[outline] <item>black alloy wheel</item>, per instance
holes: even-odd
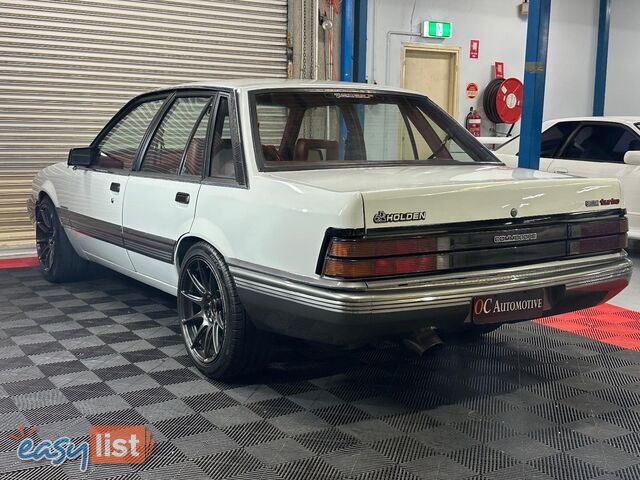
[[[35,227],[37,255],[39,260],[41,273],[49,282],[64,282],[82,279],[92,272],[91,263],[80,257],[72,245],[60,221],[54,204],[48,196],[44,196],[36,202],[35,215]]]
[[[180,287],[179,295],[180,309],[183,315],[181,319],[182,332],[187,346],[192,356],[203,364],[208,364],[214,361],[219,354],[225,339],[226,325],[226,318],[228,310],[227,301],[221,289],[222,281],[217,271],[205,257],[194,256],[183,267],[186,274],[185,280]]]
[[[199,370],[210,378],[221,379],[235,377],[254,372],[264,366],[269,359],[271,348],[271,334],[257,329],[245,310],[236,287],[235,282],[222,255],[208,243],[200,241],[189,248],[185,255],[180,261],[180,267],[177,292],[177,304],[181,331],[187,352]]]
[[[40,202],[36,210],[36,237],[37,255],[44,272],[50,272],[54,265],[57,235],[55,225],[57,220],[49,202]]]

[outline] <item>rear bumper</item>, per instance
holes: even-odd
[[[349,344],[366,342],[376,338],[409,334],[427,326],[445,329],[457,329],[471,322],[471,305],[474,297],[541,288],[545,289],[551,301],[544,315],[553,315],[590,307],[606,302],[626,287],[631,277],[632,263],[623,252],[593,257],[544,263],[535,265],[407,279],[366,282],[336,282],[292,276],[232,261],[231,271],[244,305],[257,327],[285,335],[333,344]]]

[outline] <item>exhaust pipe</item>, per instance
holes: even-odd
[[[429,350],[444,343],[436,333],[434,329],[428,328],[420,331],[417,335],[412,338],[407,338],[403,339],[403,345],[408,349],[420,356],[424,355]]]

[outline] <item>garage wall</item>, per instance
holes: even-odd
[[[470,100],[466,98],[465,90],[467,82],[477,82],[482,90],[492,79],[492,66],[496,60],[505,62],[506,76],[523,77],[527,19],[518,15],[519,0],[393,0],[369,0],[369,39],[367,60],[369,82],[385,83],[387,79],[392,86],[400,84],[400,52],[402,42],[419,42],[461,46],[459,120],[463,120],[473,104],[483,115],[481,98]],[[547,92],[545,107],[545,119],[562,116],[591,115],[592,109],[593,89],[597,35],[598,0],[553,0],[552,5],[552,16],[548,65]],[[389,31],[418,32],[422,21],[428,19],[448,21],[453,23],[454,38],[446,40],[430,40],[404,35],[387,36]],[[471,39],[480,40],[480,58],[476,60],[469,59],[469,43]],[[389,65],[387,67],[386,48],[388,37],[390,41]],[[489,135],[489,123],[485,121],[483,134]]]
[[[614,0],[612,4],[607,85],[605,109],[605,115],[627,115],[640,116],[640,95],[639,91],[640,77],[640,0]]]
[[[289,22],[291,35],[292,79],[338,80],[340,72],[341,10],[336,11],[330,7],[328,2],[324,0],[290,0],[289,7]],[[334,24],[330,32],[320,27],[319,16],[321,15],[329,19]]]
[[[51,163],[65,160],[70,147],[87,145],[109,118],[131,97],[141,92],[160,87],[211,78],[250,77],[287,77],[287,0],[0,0],[0,246],[22,244],[33,239],[33,228],[27,220],[25,204],[34,172]]]

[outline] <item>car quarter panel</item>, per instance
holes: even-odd
[[[332,228],[364,228],[362,199],[359,193],[347,193],[333,192],[298,184],[255,175],[251,180],[251,189],[224,187],[204,183],[199,195],[195,218],[190,235],[208,240],[232,264],[237,260],[306,277],[316,277],[316,266],[327,229]]]

